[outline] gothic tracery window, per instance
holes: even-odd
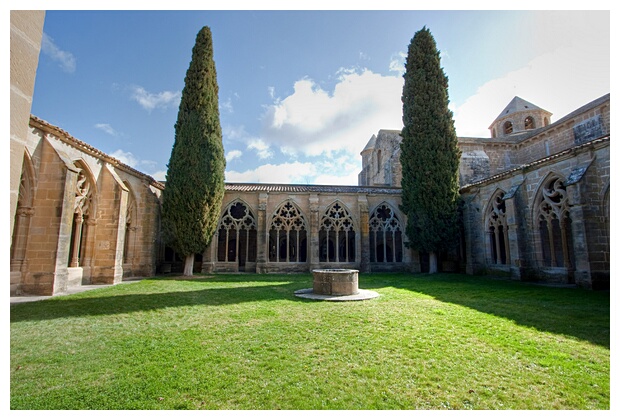
[[[402,225],[400,221],[391,207],[387,204],[383,204],[374,210],[370,217],[369,222],[370,260],[372,262],[385,263],[402,262],[403,254]]]
[[[80,267],[85,253],[86,235],[86,227],[90,217],[91,213],[93,194],[92,183],[85,169],[80,168],[77,179],[74,202],[74,216],[70,246],[69,263],[69,267]]]
[[[570,268],[573,260],[572,241],[572,230],[566,189],[562,181],[557,177],[551,177],[543,186],[537,209],[537,219],[539,223],[540,241],[542,251],[543,265],[553,267],[563,267]]]
[[[327,210],[322,217],[319,226],[319,256],[321,262],[355,262],[355,233],[353,221],[347,209],[338,202],[334,202]]]
[[[487,217],[487,222],[488,242],[490,262],[493,264],[508,264],[510,261],[509,251],[508,228],[506,221],[506,210],[503,191],[495,195],[491,201]]]
[[[306,262],[307,256],[307,227],[305,219],[296,205],[290,201],[286,201],[277,209],[272,218],[269,233],[269,260],[272,262]]]
[[[235,262],[239,264],[240,268],[244,266],[246,262],[256,262],[257,234],[257,226],[255,217],[247,205],[239,200],[230,203],[226,208],[220,220],[218,227],[217,254],[217,260],[221,262]]]

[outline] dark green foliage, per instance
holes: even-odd
[[[400,162],[402,166],[402,211],[409,217],[406,230],[409,240],[408,247],[422,251],[435,252],[451,249],[458,235],[457,214],[459,196],[458,171],[460,152],[458,148],[452,113],[448,108],[448,79],[440,65],[440,55],[433,37],[429,30],[425,27],[414,35],[409,46],[402,99],[403,105],[403,124]]]
[[[225,162],[218,108],[218,88],[213,53],[211,31],[207,26],[198,33],[192,55],[192,60],[186,75],[175,130],[175,142],[172,149],[163,195],[162,218],[162,228],[165,242],[178,253],[185,256],[200,253],[207,247],[216,229],[224,193],[224,178]]]

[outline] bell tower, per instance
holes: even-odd
[[[500,138],[547,126],[551,123],[551,113],[519,97],[515,96],[489,127],[492,138]]]

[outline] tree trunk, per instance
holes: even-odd
[[[438,272],[437,265],[437,254],[434,252],[430,252],[429,255],[429,274],[433,274]]]
[[[184,273],[182,274],[185,276],[193,276],[193,271],[194,259],[195,255],[193,254],[189,254],[191,255],[186,256],[185,261]]]

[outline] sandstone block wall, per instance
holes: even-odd
[[[400,201],[399,190],[360,189],[353,192],[344,192],[345,187],[319,187],[323,192],[309,191],[277,191],[278,187],[265,185],[260,190],[248,191],[227,190],[223,202],[223,210],[232,202],[239,200],[247,205],[257,221],[257,254],[256,263],[244,263],[244,271],[269,272],[306,272],[319,268],[346,268],[357,269],[365,272],[374,271],[404,271],[419,270],[419,263],[408,249],[404,251],[403,261],[399,263],[370,263],[368,217],[380,205],[387,204],[397,213],[404,226],[406,220],[398,208]],[[290,201],[298,208],[306,223],[307,241],[307,257],[305,262],[276,262],[269,259],[269,233],[274,214],[281,205]],[[352,218],[355,241],[355,256],[353,261],[321,262],[319,251],[321,245],[319,241],[320,221],[327,209],[336,202],[345,208]],[[203,256],[203,271],[237,272],[240,268],[238,261],[223,262],[218,260],[218,240],[217,233]]]
[[[70,286],[95,283],[118,283],[128,275],[154,275],[158,251],[161,247],[159,235],[159,200],[163,186],[152,179],[76,139],[60,129],[32,116],[30,123],[30,129],[25,141],[22,176],[28,182],[22,182],[22,189],[29,189],[28,194],[20,194],[25,215],[16,217],[18,234],[12,235],[20,239],[11,250],[11,271],[12,293],[50,295],[64,292]],[[76,229],[76,196],[79,174],[84,175],[90,186],[91,195],[81,229]],[[125,262],[125,244],[127,215],[130,193],[134,203],[134,215],[131,227],[132,241],[131,258]],[[79,246],[79,261],[76,266],[71,266],[72,252]],[[23,197],[31,197],[30,202]]]
[[[28,127],[41,41],[45,15],[45,11],[27,11],[11,10],[10,15],[10,102],[11,106],[10,119],[10,209],[10,232],[13,232],[15,215],[17,204],[25,143],[28,131]]]

